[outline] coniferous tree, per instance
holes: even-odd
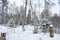
[[[33,13],[32,24],[36,26],[37,24],[38,26],[38,21],[39,21],[35,11]]]

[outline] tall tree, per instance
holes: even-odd
[[[26,19],[27,7],[27,2],[29,1],[25,0],[25,8],[24,12],[25,10],[24,15],[22,21],[22,28],[24,32],[25,30],[24,26],[26,23]]]
[[[2,9],[2,23],[4,23],[4,8],[6,5],[6,8],[8,3],[7,0],[0,0],[3,2]]]
[[[16,25],[20,25],[20,16],[21,16],[23,15],[20,15],[19,8],[20,7],[16,7],[15,10],[16,13],[14,17],[17,19],[15,19]]]
[[[48,0],[49,1],[45,0],[44,0],[45,4],[44,11],[43,10],[44,14],[44,18],[50,19],[49,18],[49,16],[51,7],[53,7],[55,5],[52,1]]]
[[[28,13],[27,20],[27,24],[30,24],[31,22],[31,11],[30,8]]]

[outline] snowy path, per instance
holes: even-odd
[[[28,31],[24,31],[26,32],[23,32],[15,34],[9,34],[7,38],[10,38],[6,40],[39,40],[41,38],[43,40],[60,40],[60,36],[58,34],[53,37],[55,38],[50,38],[48,34],[44,35],[43,33],[39,34],[32,34],[32,33]]]
[[[3,28],[5,27],[1,28],[0,26],[0,33],[2,29],[3,31],[2,32],[6,31],[5,32],[7,33],[6,40],[40,40],[40,38],[43,40],[60,40],[60,34],[54,34],[56,35],[52,38],[51,39],[48,33],[45,34],[41,33],[37,34],[33,34],[33,30],[32,32],[33,28],[34,27],[30,26],[26,27],[26,31],[22,31],[21,25],[20,27],[14,28]]]

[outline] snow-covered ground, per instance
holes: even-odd
[[[0,27],[0,33],[3,32],[3,33],[6,32],[6,40],[42,40],[40,39],[45,40],[60,40],[60,34],[55,34],[55,35],[52,39],[49,35],[49,33],[43,34],[45,33],[41,33],[43,32],[37,34],[33,34],[33,28],[34,30],[33,26],[29,25],[26,25],[25,27],[26,31],[22,31],[22,26],[20,26],[16,28],[12,28],[1,26]]]

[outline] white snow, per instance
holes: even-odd
[[[10,28],[2,26],[0,26],[0,33],[3,32],[3,33],[6,32],[6,40],[41,40],[39,39],[46,40],[60,40],[60,34],[55,34],[55,35],[52,39],[49,35],[49,33],[43,34],[45,33],[41,33],[43,32],[37,34],[33,34],[33,30],[34,28],[33,27],[35,26],[27,25],[25,27],[26,31],[22,31],[22,26],[20,26],[16,28]]]

